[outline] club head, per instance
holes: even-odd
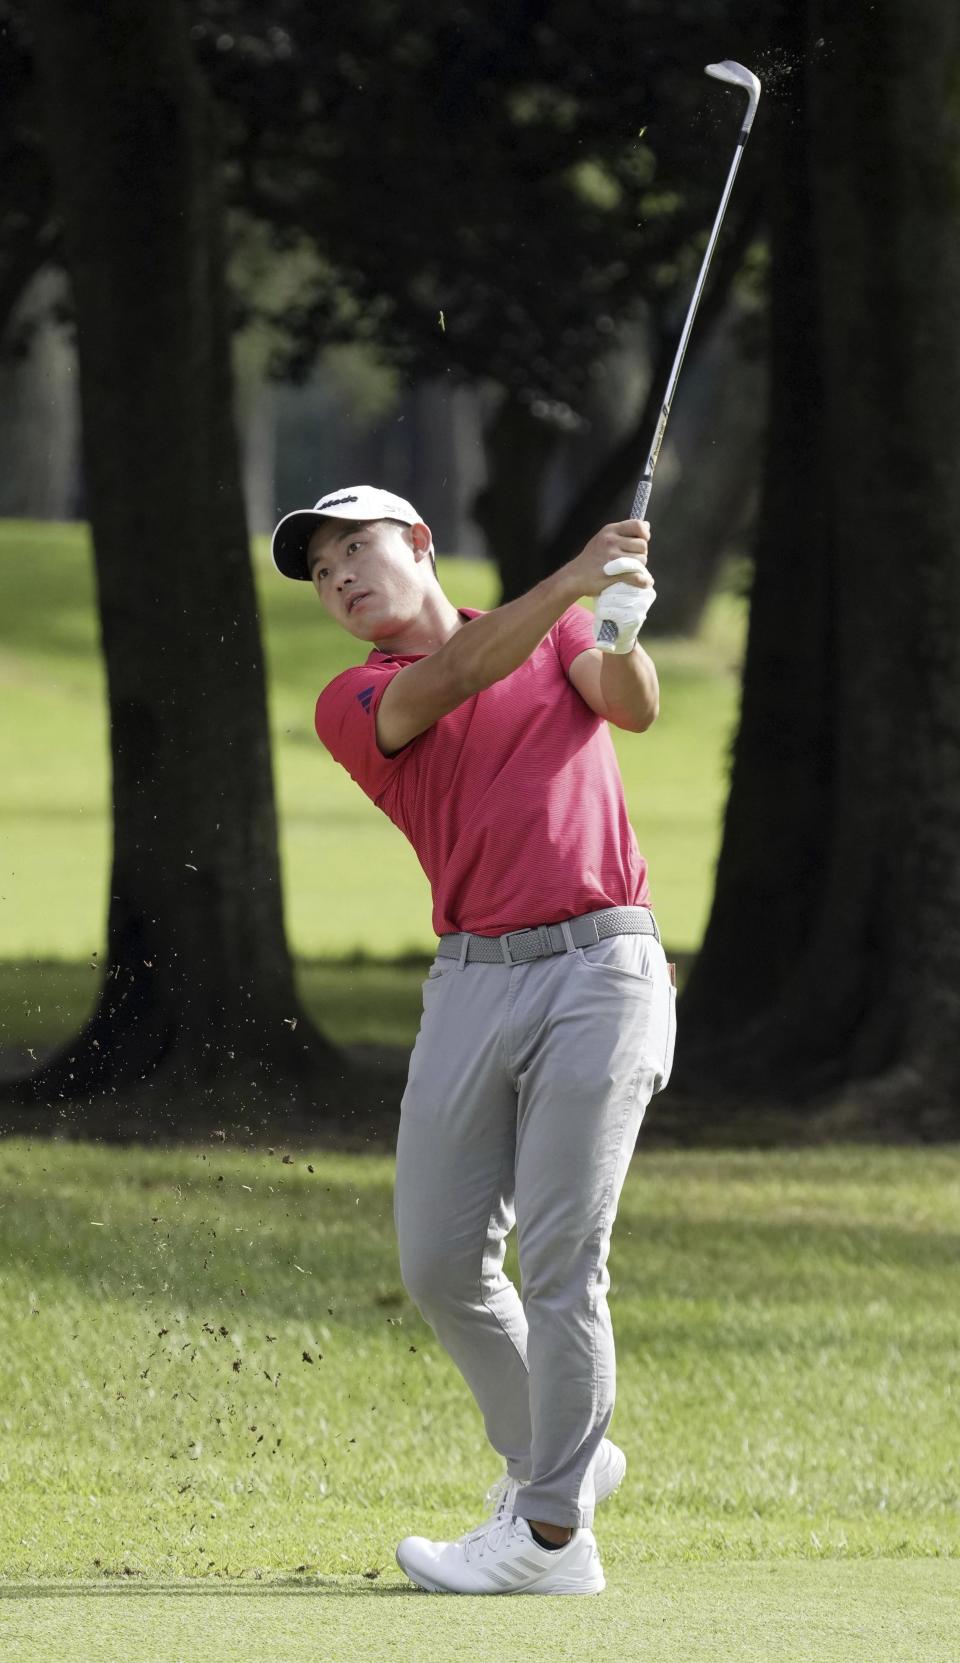
[[[740,63],[729,59],[722,62],[706,65],[706,73],[712,77],[740,87],[748,94],[749,102],[744,122],[744,132],[750,132],[762,85],[756,75]]]

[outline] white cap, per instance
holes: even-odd
[[[311,536],[323,519],[330,517],[361,522],[385,519],[398,520],[409,524],[422,523],[422,517],[408,501],[376,487],[362,485],[329,492],[310,509],[293,511],[282,518],[273,532],[272,553],[275,566],[282,575],[295,579],[309,581],[306,557],[307,547]]]

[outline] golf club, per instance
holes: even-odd
[[[744,66],[730,59],[706,66],[705,72],[712,77],[742,88],[748,95],[748,104],[732,162],[689,306],[670,373],[653,440],[636,492],[629,518],[644,519],[650,498],[654,473],[680,372],[713,253],[736,175],[753,122],[761,90],[759,78]],[[603,618],[604,597],[616,598],[611,592],[618,589],[631,597],[635,586],[613,584],[598,597],[595,616],[595,640],[602,651],[613,652],[619,639],[620,624],[613,618]]]

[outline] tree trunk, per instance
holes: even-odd
[[[15,326],[16,316],[36,279],[52,259],[55,247],[55,237],[48,225],[38,225],[29,232],[24,231],[13,247],[0,262],[0,363],[11,357],[15,359],[19,356],[19,343]]]
[[[676,340],[660,334],[652,351],[652,370],[643,407],[637,422],[612,448],[579,492],[560,522],[533,552],[530,583],[535,583],[575,557],[592,535],[605,524],[625,516],[631,507],[625,493],[631,494],[639,477],[660,409],[665,384],[676,348]]]
[[[829,1126],[955,1138],[960,1128],[960,569],[955,546],[960,507],[960,336],[955,323],[960,277],[960,200],[958,194],[960,19],[951,0],[883,0],[867,12],[830,2],[785,17],[801,45],[822,35],[831,49],[808,78],[802,114],[781,108],[776,145],[770,135],[773,280],[770,436],[740,728],[711,921],[684,1002],[677,1084],[821,1107]]]
[[[657,600],[643,629],[646,640],[660,636],[690,636],[696,633],[717,583],[719,569],[726,558],[750,545],[754,534],[764,415],[764,367],[746,353],[737,336],[743,308],[735,302],[729,305],[708,336],[702,337],[698,354],[685,377],[658,468],[657,493],[650,516],[652,526],[651,567],[656,580]]]
[[[655,318],[650,377],[644,404],[637,422],[615,445],[573,501],[557,527],[542,540],[529,561],[530,584],[539,581],[576,555],[592,535],[604,524],[629,514],[633,493],[653,436],[688,302],[685,297],[679,316]],[[683,369],[687,378],[700,356],[716,322],[725,309],[747,248],[757,229],[760,205],[759,193],[745,191],[734,227],[725,226],[725,235],[712,264]],[[704,593],[702,579],[697,585],[698,593]]]
[[[491,555],[498,567],[502,589],[497,604],[504,604],[524,594],[546,574],[538,566],[544,476],[560,436],[555,428],[534,416],[525,404],[506,391],[483,432],[488,469],[488,483],[477,496],[472,513],[484,533]]]
[[[110,1126],[187,1124],[206,1111],[234,1123],[321,1107],[337,1087],[341,1063],[299,1006],[284,934],[264,674],[232,415],[222,243],[211,107],[188,47],[183,10],[176,0],[77,7],[64,0],[37,0],[34,9],[46,124],[77,319],[84,449],[110,710],[114,829],[106,973],[97,1008],[79,1036],[18,1087],[17,1101],[59,1111],[110,1136]]]
[[[0,455],[4,461],[0,477],[0,516],[69,520],[75,512],[78,477],[79,423],[75,348],[71,336],[53,319],[62,307],[67,285],[63,269],[49,265],[33,279],[11,323],[7,339],[19,337],[25,349],[5,359],[0,350]]]

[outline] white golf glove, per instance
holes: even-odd
[[[602,591],[596,600],[594,624],[595,641],[600,650],[620,655],[632,651],[643,623],[656,595],[654,587],[640,588],[630,585],[613,583]],[[643,562],[631,557],[619,557],[605,564],[602,571],[612,577],[628,572],[639,572],[645,569]]]

